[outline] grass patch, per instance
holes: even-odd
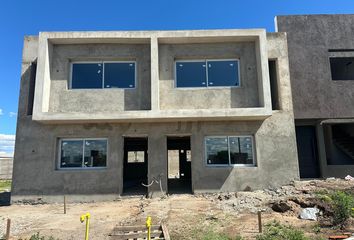
[[[48,236],[48,237],[40,235],[40,234],[38,231],[37,233],[32,235],[29,239],[18,239],[21,240],[60,240],[56,238],[55,238],[52,236]]]
[[[2,192],[6,190],[10,190],[11,188],[11,180],[0,180],[0,192]]]
[[[243,238],[239,236],[238,236],[234,238],[230,238],[230,237],[224,234],[210,231],[211,232],[209,232],[202,234],[202,235],[200,239],[205,240],[243,240]]]
[[[323,239],[319,237],[311,238],[307,237],[302,230],[300,230],[288,225],[283,225],[276,221],[274,221],[265,225],[264,233],[261,234],[257,236],[256,240],[312,240],[316,239],[320,240]]]

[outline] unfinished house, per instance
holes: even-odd
[[[300,171],[300,178],[337,177],[344,177],[348,174],[354,175],[354,27],[354,15],[301,15],[299,16],[281,16],[276,18],[278,32],[287,32],[289,52],[289,59],[291,83],[293,100]]]
[[[247,190],[285,184],[299,177],[288,63],[286,34],[282,33],[268,33],[263,29],[244,30],[160,31],[62,32],[42,32],[37,36],[26,37],[24,42],[21,86],[15,154],[12,201],[41,197],[48,201],[62,199],[62,195],[71,195],[71,200],[100,199],[113,199],[120,195],[140,194],[154,197],[162,193],[188,193]]]

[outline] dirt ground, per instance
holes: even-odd
[[[315,191],[322,189],[354,189],[354,181],[347,181],[338,179],[321,180],[295,182],[291,185],[275,189],[272,188],[250,192],[225,193],[220,194],[182,195],[173,195],[162,198],[148,199],[140,197],[123,198],[108,202],[86,203],[67,203],[67,214],[63,214],[63,204],[16,204],[0,207],[0,237],[5,231],[6,218],[12,219],[11,233],[12,239],[27,238],[39,231],[41,235],[50,236],[61,239],[82,239],[85,231],[85,225],[79,221],[80,216],[88,211],[91,215],[90,239],[110,239],[108,235],[116,225],[129,225],[144,224],[147,216],[151,216],[154,224],[164,221],[168,227],[172,239],[200,239],[206,231],[213,231],[225,233],[231,237],[240,235],[247,239],[254,239],[258,233],[257,210],[263,210],[262,217],[264,223],[274,220],[303,229],[308,236],[317,234],[324,237],[341,231],[330,228],[321,228],[318,234],[318,222],[298,219],[300,206],[289,200],[295,198],[305,200],[312,197]],[[274,212],[270,206],[280,200],[288,201],[291,207],[289,211],[282,213]],[[345,231],[354,231],[354,225],[350,224]]]

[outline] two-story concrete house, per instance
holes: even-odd
[[[299,15],[297,16],[281,16],[276,18],[276,24],[278,31],[287,33],[289,52],[290,75],[294,108],[300,171],[300,177],[305,178],[332,177],[344,177],[348,174],[354,175],[354,15]]]
[[[236,191],[282,185],[299,178],[299,174],[288,63],[286,33],[268,33],[263,29],[244,30],[158,31],[64,32],[42,32],[37,36],[25,37],[24,43],[17,132],[13,176],[12,201],[42,197],[48,201],[62,199],[62,195],[71,195],[73,199],[111,199],[123,194],[159,194],[161,190],[168,193],[187,192]]]

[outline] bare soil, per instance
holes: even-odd
[[[263,223],[276,220],[282,223],[294,226],[305,231],[307,235],[327,237],[333,234],[338,234],[344,231],[354,232],[354,220],[350,221],[346,229],[340,230],[329,227],[318,227],[320,222],[298,219],[301,208],[301,203],[307,203],[313,199],[316,192],[322,189],[337,189],[354,190],[354,181],[347,181],[339,179],[330,179],[326,180],[298,181],[290,185],[275,189],[272,188],[250,192],[225,193],[221,194],[179,195],[173,195],[162,198],[148,199],[140,197],[123,198],[109,202],[83,203],[67,203],[67,214],[63,214],[63,204],[25,204],[21,203],[0,207],[0,236],[5,233],[6,218],[12,219],[11,233],[12,239],[27,238],[39,231],[41,235],[54,237],[60,239],[82,239],[84,235],[85,225],[79,221],[80,216],[88,211],[91,215],[90,232],[90,239],[110,239],[108,235],[116,225],[144,225],[147,216],[151,216],[154,224],[158,224],[163,220],[167,225],[172,239],[202,239],[204,233],[211,231],[221,232],[233,237],[240,235],[247,239],[255,239],[258,233],[257,211],[262,210]],[[273,212],[271,205],[278,201],[285,201],[291,208],[288,212],[282,213]]]

